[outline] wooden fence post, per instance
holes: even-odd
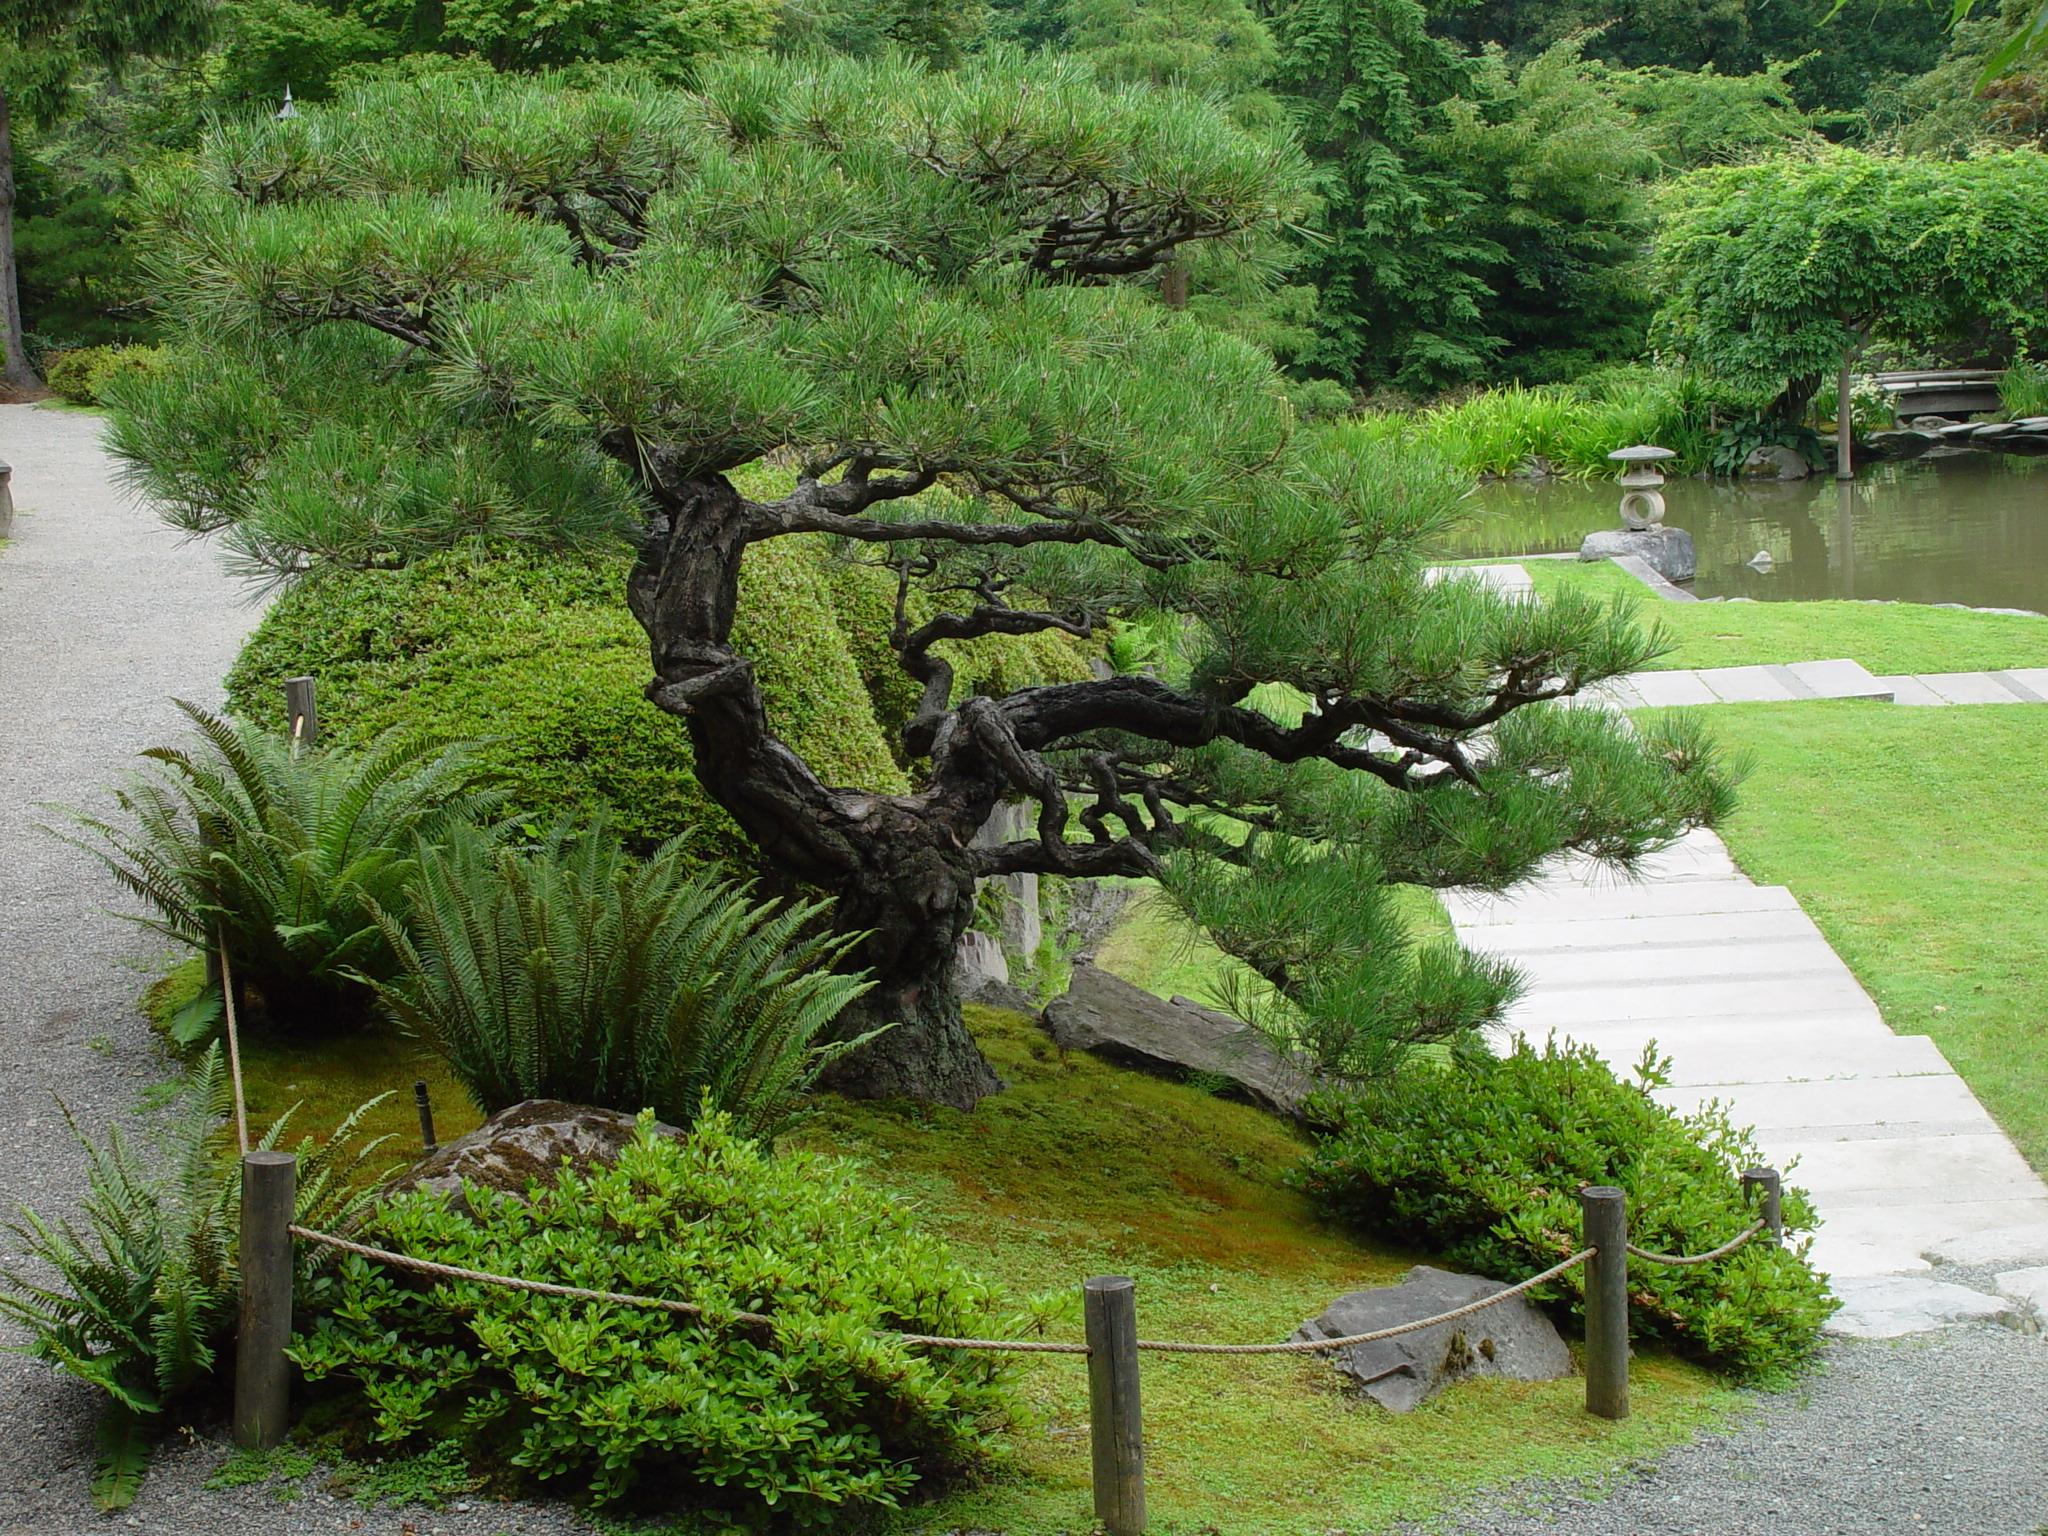
[[[415,1080],[414,1095],[424,1153],[431,1154],[438,1149],[427,1083],[423,1080]]]
[[[232,1438],[243,1448],[268,1450],[282,1442],[288,1422],[290,1365],[284,1354],[291,1337],[293,1302],[293,1251],[289,1225],[293,1218],[296,1188],[296,1156],[289,1153],[259,1149],[242,1155],[239,1267],[241,1286]]]
[[[318,743],[318,722],[315,698],[315,680],[310,676],[286,678],[284,685],[287,713],[288,735],[296,748],[310,748]]]
[[[1745,1171],[1741,1177],[1745,1197],[1757,1199],[1759,1206],[1759,1214],[1764,1222],[1766,1232],[1774,1246],[1783,1246],[1782,1191],[1781,1176],[1777,1169],[1769,1168],[1754,1168]]]
[[[1608,1186],[1589,1186],[1581,1190],[1583,1246],[1596,1250],[1587,1262],[1585,1287],[1586,1405],[1589,1413],[1616,1421],[1628,1417],[1628,1360],[1629,1350],[1627,1221],[1624,1191]]]
[[[1084,1325],[1089,1367],[1094,1514],[1109,1536],[1140,1536],[1146,1525],[1138,1355],[1136,1345],[1134,1282],[1127,1277],[1096,1277],[1083,1282]]]

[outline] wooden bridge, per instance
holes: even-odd
[[[1895,418],[1903,425],[1920,416],[1937,416],[1956,419],[2000,410],[1997,370],[1959,369],[1948,370],[1878,373],[1873,381],[1895,398]]]

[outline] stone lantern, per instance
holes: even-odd
[[[1616,450],[1607,456],[1622,467],[1616,482],[1623,489],[1619,509],[1622,528],[1588,534],[1578,551],[1581,561],[1632,555],[1642,559],[1669,582],[1692,581],[1696,570],[1695,551],[1688,532],[1663,525],[1666,508],[1660,489],[1666,479],[1657,466],[1677,456],[1671,449],[1650,445],[1637,445]]]

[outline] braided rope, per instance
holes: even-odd
[[[1728,1256],[1742,1247],[1766,1228],[1766,1223],[1761,1218],[1728,1242],[1715,1249],[1700,1254],[1683,1256],[1663,1254],[1641,1248],[1631,1242],[1626,1245],[1628,1253],[1632,1256],[1649,1262],[1671,1266],[1691,1266],[1703,1264]]]
[[[1261,1355],[1322,1353],[1418,1332],[1475,1314],[1560,1276],[1591,1258],[1597,1250],[1589,1248],[1574,1254],[1546,1270],[1484,1298],[1437,1315],[1368,1332],[1330,1339],[1290,1341],[1285,1343],[1236,1345],[1149,1341],[1136,1341],[1137,1350],[1167,1353],[1218,1355]]]
[[[704,1318],[708,1312],[702,1305],[680,1300],[612,1292],[496,1274],[408,1256],[294,1224],[288,1228],[294,1237],[390,1266],[434,1278],[479,1283],[527,1293],[666,1311],[678,1315]],[[953,1347],[1005,1352],[1087,1354],[1089,1346],[1051,1341],[966,1339],[905,1334],[888,1336],[895,1342],[933,1347]],[[764,1314],[742,1311],[726,1314],[725,1321],[754,1326],[773,1326],[776,1319]]]

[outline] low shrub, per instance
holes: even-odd
[[[648,1108],[671,1123],[688,1124],[706,1105],[731,1116],[747,1135],[775,1132],[822,1070],[859,1042],[820,1044],[820,1038],[868,983],[832,970],[855,939],[805,935],[825,906],[755,904],[747,887],[690,870],[680,842],[670,842],[643,863],[630,858],[601,824],[574,835],[558,831],[532,850],[503,850],[475,831],[456,831],[442,848],[425,850],[404,894],[405,914],[379,917],[400,965],[397,980],[377,988],[391,1015],[445,1058],[477,1107],[489,1115],[526,1099],[547,1098],[633,1111]]]
[[[64,812],[81,835],[67,838],[97,858],[151,911],[135,921],[178,942],[205,949],[217,938],[227,952],[237,987],[251,989],[262,1004],[260,1018],[272,1031],[313,1033],[361,1022],[368,1013],[365,980],[390,976],[396,959],[365,902],[397,909],[419,846],[498,808],[502,795],[481,785],[482,771],[464,750],[423,734],[385,734],[358,751],[324,747],[296,752],[286,738],[179,703],[200,733],[192,749],[162,747],[141,754],[157,766],[115,791],[123,825],[73,809]]]
[[[103,1510],[131,1503],[145,1469],[150,1442],[175,1407],[210,1381],[223,1356],[239,1297],[235,1255],[240,1197],[240,1163],[227,1155],[222,1134],[230,1089],[215,1045],[179,1089],[146,1153],[138,1154],[116,1130],[99,1146],[66,1117],[85,1152],[88,1183],[78,1221],[48,1220],[25,1206],[10,1227],[21,1254],[44,1267],[41,1278],[14,1264],[0,1264],[0,1314],[18,1322],[29,1336],[21,1351],[75,1376],[105,1395],[92,1495]],[[346,1222],[372,1198],[366,1174],[384,1139],[357,1134],[366,1104],[320,1143],[301,1139],[295,1220],[314,1225]],[[290,1113],[275,1121],[259,1143],[267,1148],[281,1144]],[[318,1251],[300,1251],[306,1279]]]
[[[292,1350],[309,1379],[337,1383],[376,1441],[392,1443],[460,1435],[478,1460],[500,1459],[535,1482],[583,1484],[602,1503],[628,1499],[704,1508],[750,1525],[773,1519],[803,1529],[847,1526],[861,1507],[892,1507],[923,1480],[957,1474],[987,1459],[1012,1416],[1007,1356],[909,1346],[890,1337],[900,1331],[956,1336],[1007,1332],[994,1295],[852,1164],[795,1152],[771,1158],[713,1114],[680,1140],[655,1134],[650,1116],[614,1165],[534,1183],[523,1198],[470,1187],[464,1215],[430,1192],[411,1192],[383,1202],[364,1224],[366,1239],[417,1257],[502,1274],[689,1301],[705,1308],[702,1319],[425,1279],[350,1257],[308,1289],[312,1321]],[[767,1327],[733,1320],[741,1311],[771,1315]]]
[[[1477,1046],[1454,1049],[1445,1063],[1411,1062],[1383,1085],[1316,1103],[1318,1146],[1298,1171],[1298,1183],[1327,1215],[1383,1238],[1440,1251],[1455,1266],[1512,1282],[1579,1248],[1579,1189],[1588,1184],[1615,1185],[1627,1193],[1632,1241],[1657,1252],[1690,1253],[1716,1248],[1755,1218],[1737,1183],[1740,1172],[1763,1161],[1749,1133],[1735,1129],[1718,1106],[1682,1117],[1651,1097],[1667,1066],[1645,1056],[1637,1082],[1622,1081],[1589,1049],[1519,1041],[1501,1058]],[[1834,1304],[1806,1260],[1810,1237],[1780,1248],[1754,1240],[1728,1259],[1694,1268],[1631,1264],[1632,1326],[1702,1360],[1747,1377],[1768,1377],[1791,1368],[1811,1351]],[[1787,1187],[1782,1205],[1789,1234],[1811,1230],[1815,1215],[1802,1191]],[[1582,1269],[1547,1288],[1576,1314],[1583,1308]]]
[[[107,391],[126,375],[159,373],[168,363],[165,348],[139,345],[106,345],[50,350],[43,358],[44,381],[53,392],[75,404],[94,406],[108,403]]]
[[[646,638],[624,604],[627,555],[560,555],[508,550],[444,553],[391,570],[323,570],[288,589],[271,607],[228,677],[229,708],[243,720],[282,720],[282,681],[297,674],[316,677],[323,734],[355,746],[395,727],[424,725],[473,742],[477,760],[500,775],[516,808],[536,835],[558,820],[603,809],[628,846],[643,853],[684,834],[704,858],[751,858],[742,834],[696,783],[686,729],[643,697],[651,673]],[[783,538],[748,551],[736,635],[758,668],[774,727],[829,781],[896,791],[904,786],[839,625],[820,546]]]

